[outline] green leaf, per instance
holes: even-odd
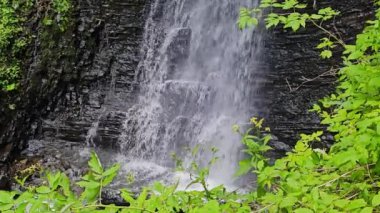
[[[116,164],[114,165],[110,168],[106,170],[103,174],[103,176],[116,175],[120,168],[120,164]]]
[[[363,56],[363,52],[359,51],[355,51],[353,52],[348,56],[348,60],[354,60],[358,59]]]
[[[126,201],[131,204],[131,205],[135,203],[135,199],[130,195],[130,191],[129,193],[126,189],[122,189],[124,190],[121,190],[121,197]]]
[[[65,174],[61,173],[60,180],[59,179],[59,184],[62,188],[63,190],[63,194],[68,197],[71,196],[72,196],[73,193],[71,192],[70,185],[70,181],[69,179]]]
[[[296,203],[298,199],[295,197],[285,197],[281,202],[279,206],[281,207],[279,208],[284,208],[291,207]]]
[[[103,185],[105,186],[111,183],[117,175],[118,174],[117,171],[118,171],[120,167],[119,165],[116,165],[111,168],[109,169],[112,170],[108,172],[106,176],[104,174],[105,178],[103,180]]]
[[[263,169],[264,167],[264,161],[262,160],[257,163],[257,168],[259,171]]]
[[[92,151],[90,161],[89,160],[88,164],[92,171],[93,171],[98,174],[102,174],[103,172],[103,168],[99,159],[96,153]]]
[[[221,212],[221,210],[219,206],[219,204],[216,200],[212,200],[208,202],[205,206],[201,208],[199,212],[206,212],[213,213],[217,213]]]
[[[97,188],[86,188],[84,192],[81,195],[82,200],[84,197],[86,200],[86,202],[91,202],[95,200],[99,194],[100,193],[100,189],[99,187]]]
[[[350,201],[345,199],[342,199],[334,201],[334,205],[340,208],[343,208],[348,205]]]
[[[372,200],[372,206],[374,206],[375,207],[380,205],[380,194],[378,194],[374,196]]]
[[[272,14],[269,14],[265,20],[266,22],[266,28],[268,29],[272,27],[276,27],[280,22],[280,19],[278,15],[274,13],[270,13]]]
[[[252,167],[250,159],[246,159],[239,162],[239,169],[237,173],[236,172],[236,176],[241,176],[248,173],[251,169],[252,171]]]
[[[298,9],[303,9],[307,7],[307,4],[297,4],[295,7]]]
[[[48,18],[44,18],[43,20],[43,24],[47,26],[51,26],[53,24],[53,20],[52,20]]]
[[[137,199],[137,201],[138,207],[142,208],[143,207],[147,197],[148,193],[148,189],[146,188],[145,187]]]
[[[360,212],[361,213],[372,213],[374,209],[371,207],[365,207],[367,208],[363,208]]]
[[[12,84],[10,84],[6,86],[6,90],[8,91],[12,91],[16,89],[16,84],[14,83]]]
[[[291,9],[295,7],[297,7],[295,6],[299,3],[298,2],[297,0],[286,0],[283,4],[282,9],[287,10],[287,9]]]
[[[42,194],[46,194],[51,192],[51,189],[49,187],[45,186],[41,186],[37,188],[36,191],[37,193]]]
[[[376,125],[376,131],[379,136],[380,134],[380,123]]]
[[[11,204],[7,204],[3,205],[0,204],[0,212],[4,213],[7,209],[8,210],[13,209],[11,208],[15,205]],[[12,210],[11,212],[13,212]]]
[[[294,21],[293,23],[292,21],[291,27],[294,32],[296,31],[300,28],[301,24],[299,21]]]
[[[360,208],[367,206],[367,204],[365,200],[363,199],[357,199],[352,201],[351,201],[347,207],[345,208],[348,210],[352,210]]]
[[[61,175],[61,173],[58,173],[60,172],[54,174],[49,172],[47,173],[47,177],[49,184],[50,188],[53,190],[55,190],[58,186]]]
[[[294,213],[315,213],[313,211],[307,208],[299,208],[295,210],[294,209]]]
[[[241,8],[240,11],[240,15],[238,21],[238,26],[241,30],[246,28],[249,27],[258,25],[258,19],[252,16],[254,12],[257,12],[257,10],[250,10],[246,8]]]
[[[81,186],[80,187],[92,189],[100,187],[100,183],[93,181],[80,181],[76,183],[78,184],[77,185]]]
[[[330,50],[323,50],[320,55],[322,58],[327,59],[332,57],[332,51]]]
[[[0,191],[0,203],[3,203],[8,204],[13,202],[13,196],[15,195],[11,196],[13,195],[9,192],[4,191]]]
[[[315,20],[318,20],[322,18],[323,16],[322,15],[312,14],[310,17]]]
[[[380,77],[376,77],[378,78],[371,78],[369,82],[369,86],[373,87],[378,88],[380,87]]]
[[[66,213],[70,208],[72,206],[76,203],[75,202],[71,202],[67,204],[60,210],[60,213]]]

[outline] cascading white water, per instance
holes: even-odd
[[[167,173],[162,168],[171,165],[170,152],[176,152],[187,161],[183,151],[185,147],[193,147],[197,144],[209,147],[217,147],[220,159],[211,171],[210,178],[217,183],[232,184],[233,178],[241,152],[240,137],[232,131],[232,125],[246,122],[255,110],[252,99],[255,88],[255,66],[259,52],[260,35],[252,30],[240,31],[236,25],[240,6],[253,6],[253,0],[157,0],[152,4],[151,13],[146,25],[143,50],[144,57],[139,66],[138,72],[140,88],[136,103],[129,111],[124,126],[124,131],[120,139],[122,160],[131,162],[125,168],[135,170],[140,161],[141,170],[155,171],[153,164],[157,166],[155,177]],[[204,152],[199,160],[202,164],[210,158],[212,152]]]

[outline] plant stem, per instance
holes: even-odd
[[[73,208],[73,210],[78,210],[90,208],[105,208],[122,209],[139,210],[143,212],[145,212],[156,213],[153,211],[151,211],[147,209],[135,207],[116,206],[112,206],[100,204],[98,205],[91,205],[77,208]]]
[[[344,47],[345,45],[346,47],[346,45],[342,39],[340,39],[335,35],[334,34],[323,27],[315,22],[314,20],[310,19],[311,23],[313,23],[313,25],[314,25],[318,28],[320,29],[327,34],[333,38],[340,44]]]

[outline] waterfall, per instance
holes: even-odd
[[[170,156],[173,151],[187,163],[191,161],[184,151],[186,147],[194,147],[198,144],[204,147],[218,147],[218,163],[211,169],[210,178],[217,183],[232,184],[241,153],[240,136],[232,131],[233,124],[245,124],[255,112],[255,93],[257,89],[255,77],[260,49],[260,34],[250,30],[239,31],[236,24],[240,7],[256,5],[252,0],[156,0],[152,3],[150,13],[145,29],[144,42],[141,49],[142,58],[136,72],[136,80],[139,85],[136,102],[128,111],[119,142],[121,148],[119,156],[123,162],[129,162],[126,166],[125,170],[134,170],[141,165],[140,176],[152,178],[168,173],[165,169],[173,166],[173,161]],[[205,164],[211,157],[211,151],[203,151],[199,160],[199,164]]]

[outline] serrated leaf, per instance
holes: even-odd
[[[327,59],[332,57],[332,51],[328,50],[323,50],[325,51],[322,51],[320,55],[321,55],[322,58]]]
[[[103,174],[103,176],[108,176],[112,174],[113,175],[118,173],[116,172],[118,172],[120,168],[120,164],[116,164],[114,165],[110,168],[106,170]]]
[[[102,174],[103,172],[103,168],[99,159],[96,153],[94,152],[91,153],[90,162],[89,160],[88,164],[92,171],[93,171],[98,174]]]
[[[144,208],[144,204],[148,194],[148,189],[144,188],[143,191],[142,191],[137,199],[137,203],[138,207],[142,208],[143,206]]]
[[[131,204],[131,205],[135,203],[135,199],[129,194],[131,193],[124,189],[122,190],[121,191],[121,197],[126,201]]]
[[[117,175],[116,171],[115,173],[112,173],[104,178],[103,181],[103,185],[106,186],[112,182]]]

